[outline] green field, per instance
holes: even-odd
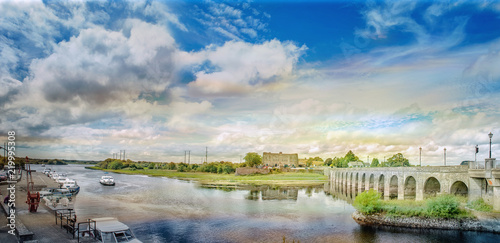
[[[306,173],[290,172],[262,175],[257,175],[237,176],[233,174],[220,174],[200,172],[178,172],[173,170],[153,169],[134,170],[124,169],[117,170],[103,169],[96,167],[86,167],[88,168],[124,174],[135,174],[179,179],[188,180],[193,180],[198,181],[203,184],[224,185],[237,185],[241,184],[256,185],[285,185],[306,186],[323,184],[328,181],[328,176],[312,173]]]

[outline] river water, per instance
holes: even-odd
[[[112,174],[117,186],[111,187],[102,186],[98,181],[105,172],[86,169],[81,165],[51,166],[46,167],[61,172],[67,172],[69,177],[75,179],[82,188],[75,200],[75,208],[79,222],[88,218],[109,216],[115,217],[131,227],[136,236],[144,242],[283,242],[283,237],[289,242],[445,242],[500,242],[500,235],[496,234],[464,231],[438,230],[420,230],[396,228],[382,228],[362,227],[355,223],[350,216],[354,209],[349,203],[335,195],[331,195],[321,187],[313,188],[271,188],[265,187],[240,190],[204,188],[193,182],[164,178],[135,175]],[[35,165],[31,169],[44,170],[41,166]]]

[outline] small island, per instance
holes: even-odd
[[[353,206],[358,210],[352,214],[352,218],[359,224],[365,226],[372,226],[376,227],[380,226],[435,229],[460,230],[479,231],[500,233],[500,213],[492,211],[492,207],[480,199],[467,203],[467,199],[463,197],[446,194],[420,201],[406,200],[381,200],[381,194],[372,189],[361,193],[355,198]]]

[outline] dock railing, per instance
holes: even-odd
[[[76,233],[78,241],[78,242],[83,241],[91,240],[95,240],[97,239],[96,222],[96,221],[90,219],[86,219],[88,220],[84,222],[79,222],[77,225]]]
[[[58,223],[58,219],[60,224],[61,228],[66,228],[67,233],[69,233],[73,234],[73,238],[74,238],[74,234],[76,231],[75,225],[76,223],[76,214],[73,209],[58,209],[60,210],[55,210],[55,216],[56,226]]]

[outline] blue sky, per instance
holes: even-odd
[[[500,77],[500,1],[295,1],[131,1],[117,2],[95,1],[1,1],[0,9],[0,134],[5,140],[7,131],[16,130],[20,154],[38,158],[103,159],[124,149],[132,160],[167,161],[182,162],[185,150],[191,150],[192,161],[201,162],[208,146],[210,160],[239,161],[239,156],[251,152],[280,152],[299,153],[299,157],[319,156],[324,158],[344,156],[349,149],[365,161],[367,157],[383,159],[401,151],[414,164],[418,162],[419,147],[423,150],[422,164],[434,165],[443,164],[443,152],[446,147],[448,165],[474,159],[474,145],[480,145],[479,159],[488,155],[488,133],[498,134]],[[495,134],[493,140],[493,157],[498,148]]]

